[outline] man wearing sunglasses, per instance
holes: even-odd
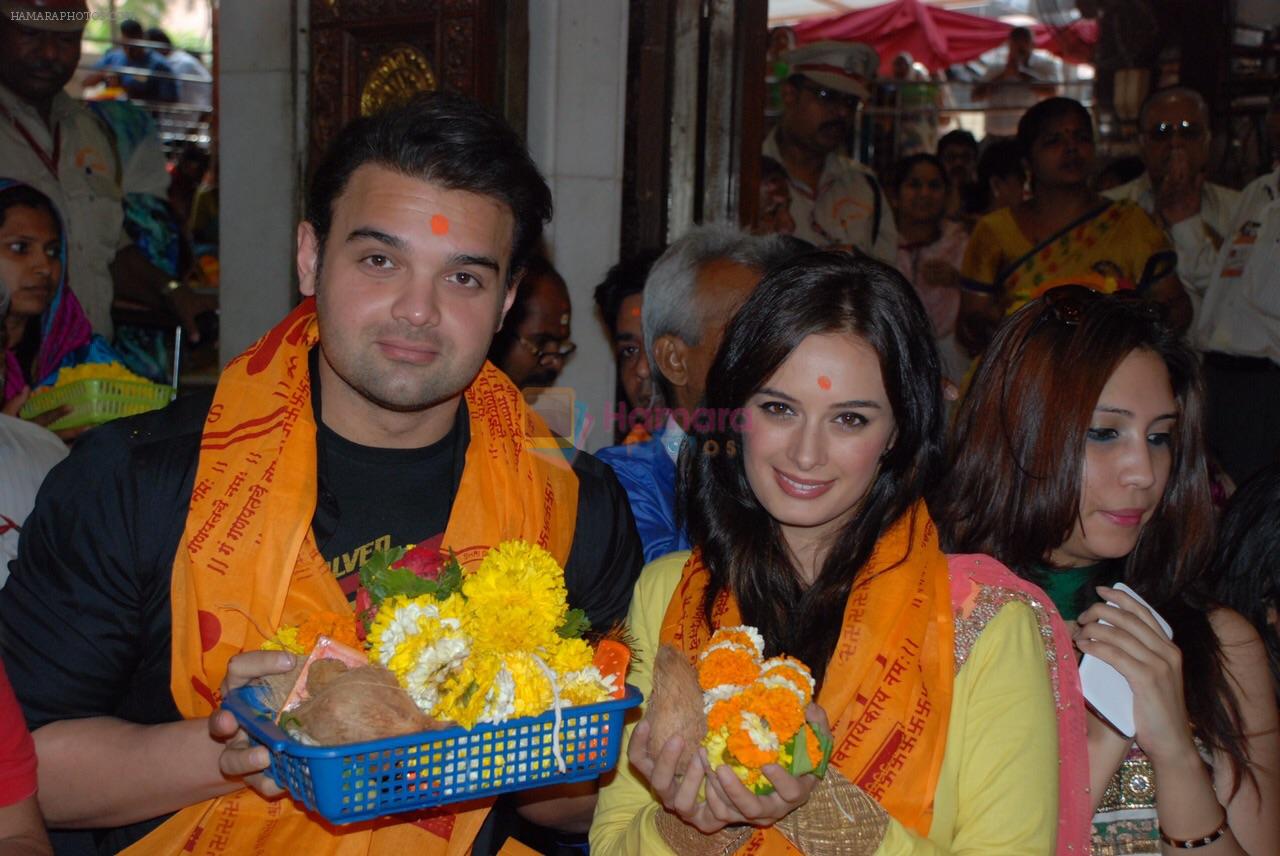
[[[1188,87],[1172,87],[1149,94],[1139,113],[1141,156],[1147,171],[1136,179],[1103,193],[1111,199],[1136,202],[1165,230],[1178,257],[1177,272],[1197,309],[1213,276],[1217,255],[1240,201],[1239,192],[1204,179],[1210,149],[1209,108],[1200,93]]]
[[[893,264],[898,239],[891,210],[873,170],[843,154],[861,102],[867,99],[880,61],[873,48],[860,43],[818,42],[786,53],[791,74],[782,87],[782,117],[764,142],[763,154],[784,165],[790,185],[790,212],[795,224],[795,235],[820,247],[853,248]]]

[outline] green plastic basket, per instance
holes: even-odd
[[[172,401],[177,392],[171,387],[142,380],[134,381],[105,378],[88,378],[49,389],[36,390],[20,411],[22,418],[29,419],[64,405],[72,406],[72,412],[48,426],[52,430],[56,431],[100,424],[116,419],[162,408]]]

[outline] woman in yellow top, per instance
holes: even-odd
[[[1169,305],[1170,321],[1180,330],[1190,322],[1191,305],[1174,273],[1176,259],[1162,230],[1135,203],[1109,201],[1087,186],[1096,159],[1091,114],[1077,101],[1055,96],[1030,108],[1019,122],[1017,139],[1026,159],[1032,185],[1032,196],[1018,204],[992,212],[979,220],[969,240],[961,270],[964,287],[957,337],[975,355],[986,346],[1000,320],[1052,285],[1067,281],[1092,283],[1106,292],[1131,287]]]
[[[731,323],[708,375],[705,430],[691,433],[680,458],[681,501],[694,551],[666,556],[649,565],[638,582],[628,621],[638,654],[630,680],[649,694],[655,651],[670,644],[694,661],[716,627],[746,624],[760,629],[767,657],[785,653],[806,662],[818,683],[808,719],[831,728],[835,749],[825,777],[791,776],[775,764],[762,769],[776,789],[765,797],[748,792],[727,765],[712,771],[703,750],[681,765],[682,740],[676,736],[651,755],[647,721],[627,729],[627,757],[600,794],[591,834],[592,854],[812,853],[863,854],[1042,854],[1085,850],[1088,801],[1077,799],[1059,827],[1059,794],[1083,795],[1086,770],[1058,763],[1059,745],[1083,758],[1084,724],[1079,709],[1057,710],[1054,696],[1070,697],[1070,687],[1056,687],[1059,663],[1070,656],[1065,629],[1049,604],[987,556],[944,557],[921,497],[939,469],[943,414],[939,363],[923,307],[901,275],[880,263],[836,253],[811,254],[768,274]]]

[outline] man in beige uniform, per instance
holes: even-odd
[[[68,257],[68,280],[96,332],[112,338],[111,307],[114,299],[123,298],[151,309],[174,312],[191,334],[195,331],[194,316],[210,306],[184,287],[172,289],[169,276],[152,265],[124,232],[123,193],[145,188],[132,188],[108,127],[98,120],[85,106],[63,91],[79,64],[81,36],[90,15],[84,0],[0,0],[0,141],[0,177],[15,179],[33,186],[53,200],[63,220]]]
[[[791,183],[791,215],[795,225],[794,235],[820,247],[843,246],[854,248],[892,265],[897,252],[897,235],[892,212],[873,170],[840,153],[861,100],[866,100],[880,60],[873,48],[859,43],[819,42],[794,50],[785,56],[792,73],[782,87],[783,115],[764,143],[763,154],[782,164]]]

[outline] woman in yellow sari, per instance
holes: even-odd
[[[1017,138],[1026,159],[1032,182],[1032,195],[1021,203],[989,213],[978,222],[969,240],[961,270],[964,289],[956,337],[975,355],[984,348],[1001,320],[1050,287],[1065,281],[1087,282],[1106,292],[1133,288],[1169,305],[1170,323],[1183,330],[1190,321],[1190,304],[1173,271],[1177,260],[1163,232],[1136,203],[1109,201],[1087,186],[1094,162],[1092,116],[1078,101],[1061,97],[1047,99],[1030,108],[1020,120]]]
[[[629,680],[649,694],[656,650],[667,644],[694,661],[717,627],[758,627],[767,657],[782,653],[802,659],[817,680],[809,721],[830,727],[835,749],[825,777],[792,776],[775,764],[761,768],[776,790],[764,797],[748,791],[727,765],[712,769],[705,752],[683,756],[680,736],[651,748],[649,720],[627,728],[627,757],[601,791],[591,832],[592,854],[839,854],[845,856],[1055,853],[1084,853],[1087,842],[1086,768],[1057,758],[1085,758],[1082,709],[1056,706],[1073,691],[1059,683],[1058,663],[1070,663],[1069,638],[1046,599],[987,556],[944,556],[922,496],[938,471],[943,413],[939,363],[923,306],[900,274],[877,262],[836,253],[811,254],[768,274],[731,323],[707,378],[708,428],[691,433],[679,460],[681,501],[694,549],[651,562],[639,579],[628,619],[638,658]]]

